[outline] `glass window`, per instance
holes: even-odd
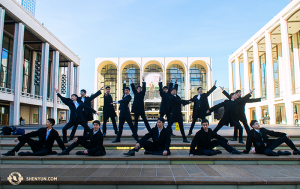
[[[178,89],[177,94],[182,98],[180,99],[185,99],[185,92],[184,87],[185,83],[184,76],[184,71],[183,67],[178,64],[172,64],[170,65],[169,65],[166,71],[167,72],[166,74],[167,80],[172,77],[172,80],[174,84],[175,82],[175,77],[179,78],[178,79]]]
[[[25,46],[24,49],[24,56],[23,73],[23,81],[22,92],[29,93],[30,93],[31,83],[31,72],[32,56],[32,52],[29,48]]]
[[[110,92],[113,101],[117,101],[117,67],[113,64],[107,64],[109,65],[105,65],[101,70],[100,77],[100,85],[98,86],[99,90],[103,85],[104,89],[108,86],[110,87]],[[104,96],[102,95],[100,95],[100,103],[98,103],[100,110],[101,110],[104,105]]]
[[[294,50],[293,45],[293,37],[291,36],[289,36],[289,42],[290,58],[291,71],[292,87],[292,94],[295,94],[295,73],[294,69],[295,71],[294,66],[294,57],[293,48]]]
[[[275,98],[279,98],[280,96],[280,87],[279,76],[279,72],[278,55],[278,45],[274,45],[274,47],[272,49],[273,64],[274,78],[275,95]]]
[[[202,65],[198,64],[195,64],[190,67],[190,97],[192,98],[196,95],[198,94],[197,89],[198,87],[202,87],[203,93],[207,92],[208,89],[207,88],[206,71],[204,67]],[[190,109],[193,110],[193,107],[194,103],[191,103]],[[189,114],[192,115],[192,113]]]
[[[51,70],[52,62],[49,58],[48,65],[48,70],[47,85],[47,98],[50,98],[51,96]],[[75,86],[75,84],[72,85]]]
[[[239,58],[239,62],[240,66],[239,65],[240,71],[240,75],[239,73],[240,77],[240,89],[242,93],[243,96],[244,94],[244,65],[243,60],[243,56],[242,54]]]
[[[248,60],[248,64],[249,68],[248,66],[249,70],[248,68],[249,72],[248,74],[249,82],[249,86],[250,90],[254,89],[255,85],[254,74],[254,70],[253,55],[253,47],[251,47],[247,52]],[[255,93],[253,93],[252,98],[255,98]]]
[[[2,53],[1,65],[0,76],[0,86],[3,87],[7,88],[11,88],[11,82],[12,64],[12,56],[13,50],[12,52],[13,46],[13,39],[4,34],[3,36]]]
[[[41,85],[37,84],[35,86],[35,95],[40,95],[40,86]],[[35,63],[36,62],[41,62],[41,54],[39,53],[35,53],[37,54],[36,59]]]
[[[133,81],[136,87],[140,85],[140,69],[138,65],[134,64],[129,64],[125,66],[122,71],[122,86],[123,84],[125,75],[127,75],[126,85],[131,88],[130,86],[131,82],[130,80],[132,76],[133,77]],[[132,103],[134,99],[134,95],[132,90],[130,90],[130,94],[132,97],[131,103]],[[123,91],[122,94],[123,96]]]
[[[265,53],[261,55],[260,58],[260,63],[261,79],[261,93],[262,95],[266,100],[267,96],[267,83],[266,68],[266,64]]]

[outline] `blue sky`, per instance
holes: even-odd
[[[37,0],[35,17],[76,54],[81,57],[80,80],[80,88],[85,88],[89,94],[94,92],[94,65],[96,57],[212,57],[213,69],[213,79],[218,80],[217,85],[228,87],[228,57],[286,6],[291,0],[253,0],[249,1],[233,0],[212,0],[208,1],[198,0],[83,0]]]

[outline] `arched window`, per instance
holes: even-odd
[[[183,67],[178,64],[173,64],[169,65],[166,71],[167,71],[166,75],[167,83],[169,83],[170,76],[171,78],[172,76],[172,80],[175,85],[175,77],[179,78],[178,79],[178,89],[177,94],[183,99],[185,99],[185,94],[184,90],[185,84],[184,75],[184,71]]]
[[[197,95],[198,94],[197,89],[198,87],[202,87],[204,93],[205,91],[206,93],[207,89],[206,71],[205,69],[202,65],[198,64],[195,64],[190,67],[190,82],[191,98],[195,95]]]
[[[140,84],[140,69],[138,65],[134,64],[129,64],[125,66],[122,71],[122,86],[123,84],[125,75],[127,75],[126,86],[130,87],[131,81],[131,77],[133,77],[133,81],[135,85],[135,87],[139,86]],[[134,98],[134,93],[133,95],[132,88],[130,91],[130,95]],[[133,102],[133,98],[132,100],[131,103]]]

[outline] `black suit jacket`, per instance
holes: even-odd
[[[93,155],[97,152],[100,151],[104,152],[104,154],[106,153],[105,149],[103,145],[103,135],[100,128],[98,131],[95,135],[93,134],[94,132],[92,128],[89,132],[89,134],[84,136],[79,136],[78,139],[89,140],[91,144],[92,149],[88,149],[88,155]]]
[[[195,95],[192,99],[191,97],[190,101],[194,102],[193,113],[193,117],[197,116],[197,113],[201,113],[199,114],[204,117],[204,116],[209,115],[206,113],[209,108],[208,97],[208,96],[218,87],[214,86],[206,93],[202,93],[199,100],[197,99],[198,95]]]
[[[173,83],[169,83],[169,88],[168,93],[166,93],[163,91],[162,82],[159,82],[159,90],[161,98],[162,98],[160,108],[160,112],[158,113],[163,114],[167,114],[171,113],[171,109],[170,94],[171,96],[170,91],[172,87],[173,89]],[[176,83],[174,87],[177,91],[178,87],[178,84]]]
[[[36,142],[47,149],[48,153],[51,153],[54,141],[56,141],[59,146],[62,150],[64,150],[66,149],[63,142],[62,141],[57,131],[53,128],[52,129],[49,134],[47,139],[46,141],[47,129],[48,128],[44,127],[37,130],[38,131],[33,131],[31,132],[18,137],[18,140],[24,140],[24,139],[38,136],[39,138],[40,139]]]
[[[166,150],[169,151],[169,149],[171,141],[171,133],[168,129],[164,128],[161,131],[159,138],[158,137],[158,127],[154,127],[144,136],[138,141],[136,142],[139,143],[141,145],[149,139],[152,138],[153,142],[153,144],[157,147],[158,151],[162,151]]]
[[[234,101],[230,100],[225,100],[225,101],[214,106],[209,109],[210,112],[212,112],[222,107],[224,107],[225,111],[222,120],[226,120],[228,127],[228,123],[232,122],[230,121],[237,122],[238,122],[239,118],[238,105],[241,103],[245,103],[243,102],[250,98],[251,94],[250,93],[241,98]],[[234,126],[234,123],[233,124]]]
[[[176,121],[176,120],[180,121],[182,120],[181,105],[185,105],[190,103],[189,102],[188,100],[181,100],[181,99],[177,94],[176,96],[172,95],[171,94],[170,98],[172,110],[172,121]]]
[[[88,120],[84,120],[83,116],[82,115],[82,109],[89,109],[91,112],[96,113],[96,111],[90,107],[85,104],[81,102],[78,102],[79,105],[77,109],[76,108],[75,103],[74,105],[73,101],[63,97],[58,93],[57,94],[57,95],[62,101],[65,104],[69,107],[70,111],[70,121],[72,122],[76,122],[76,119],[79,122],[85,122]]]
[[[103,114],[106,116],[114,117],[116,116],[115,109],[113,105],[114,104],[110,104],[113,102],[112,97],[110,94],[106,96],[105,95],[104,93],[104,101]]]
[[[129,93],[126,97],[124,91],[124,90],[126,86],[125,82],[124,84],[123,82],[123,95],[122,99],[118,101],[120,103],[119,108],[120,112],[119,117],[123,117],[130,116],[130,111],[128,105],[130,102],[132,98],[130,94]]]
[[[142,91],[138,93],[133,82],[131,85],[131,87],[134,94],[134,100],[132,105],[132,109],[131,112],[134,113],[138,113],[140,114],[145,113],[144,106],[144,98],[146,91],[146,82],[141,82],[143,83],[142,86]]]
[[[240,102],[238,106],[238,113],[240,121],[242,119],[246,119],[245,111],[245,107],[246,103],[248,103],[261,102],[261,98],[256,98],[252,99],[247,99],[243,101]],[[231,99],[229,93],[228,95],[227,91],[223,90],[222,94],[223,93],[228,99]],[[239,98],[236,100],[241,99],[241,97]]]
[[[190,148],[190,154],[194,154],[195,152],[195,147],[197,147],[197,151],[200,151],[206,149],[212,150],[212,146],[211,142],[213,138],[215,138],[219,140],[222,140],[227,143],[228,141],[228,140],[221,136],[216,133],[217,132],[212,131],[212,129],[208,128],[208,130],[206,133],[205,131],[202,127],[195,135],[192,141]]]
[[[91,101],[92,101],[101,94],[101,91],[100,90],[98,91],[94,94],[93,94],[89,97],[86,96],[84,102],[84,104],[90,107],[91,109]],[[86,114],[88,118],[89,119],[84,121],[89,121],[93,120],[93,112],[89,109],[84,108],[84,114]],[[82,101],[82,97],[78,97],[77,100],[78,102],[82,102],[81,99]]]
[[[269,139],[269,136],[280,137],[284,136],[287,134],[285,133],[277,132],[264,128],[260,128],[260,133],[259,133],[254,129],[251,130],[248,134],[246,144],[246,148],[245,152],[248,153],[249,153],[250,150],[252,145],[252,143],[255,148],[256,153],[260,153],[260,154],[264,153],[265,147],[265,143],[267,144],[273,141],[273,139]]]

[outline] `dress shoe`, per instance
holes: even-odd
[[[144,154],[153,154],[153,152],[151,151],[145,151]]]
[[[293,153],[293,155],[300,155],[300,150],[294,150]]]
[[[19,152],[18,155],[21,156],[28,156],[32,155],[32,153],[28,151],[26,152]]]
[[[68,143],[69,142],[74,139],[68,139]]]
[[[175,134],[171,133],[171,136],[177,136]]]
[[[183,138],[183,142],[188,143],[190,143],[190,141],[189,141],[185,138],[184,140]]]
[[[135,156],[135,151],[131,150],[130,150],[126,153],[124,153],[124,155],[133,156]]]
[[[65,150],[63,151],[62,152],[57,154],[58,155],[70,155],[68,154],[70,153]]]
[[[103,133],[103,137],[107,136],[106,135],[106,133]]]
[[[244,141],[239,141],[240,144],[245,144]]]
[[[74,154],[79,155],[85,155],[84,152],[85,151],[78,151]]]
[[[191,136],[192,134],[192,132],[190,132],[189,131],[188,136]]]
[[[116,139],[113,141],[111,142],[114,143],[120,142],[120,140]]]
[[[279,155],[291,155],[292,153],[288,151],[280,151],[280,150],[276,153]]]
[[[237,138],[233,138],[233,139],[230,140],[232,141],[237,141]]]
[[[222,151],[218,150],[213,150],[214,152],[218,154],[222,154]]]
[[[15,156],[15,152],[13,151],[8,151],[8,152],[1,154],[4,156]]]
[[[68,141],[64,140],[63,143],[68,143]]]
[[[241,154],[243,153],[239,151],[234,148],[231,153],[232,154]]]
[[[119,131],[115,131],[115,135],[117,135]]]

